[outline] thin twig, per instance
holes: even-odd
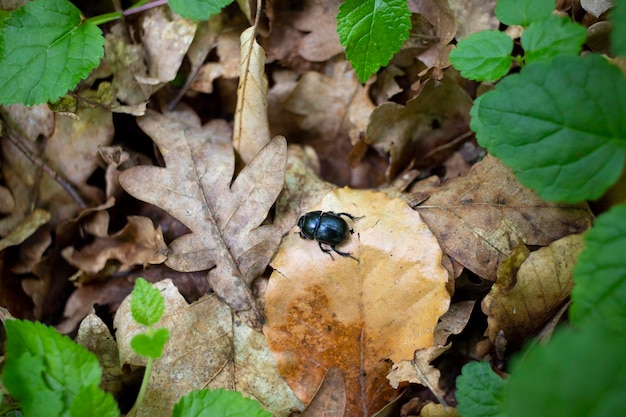
[[[87,208],[87,204],[85,202],[73,186],[62,175],[57,172],[49,165],[31,151],[30,147],[25,139],[14,131],[12,127],[7,122],[6,126],[8,133],[2,137],[7,139],[19,150],[36,166],[41,169],[60,185],[71,197],[78,205],[82,209]],[[6,117],[3,118],[7,121]]]

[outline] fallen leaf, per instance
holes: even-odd
[[[296,233],[289,233],[272,263],[274,269],[266,293],[266,322],[264,332],[282,375],[300,399],[309,403],[327,370],[335,365],[345,373],[347,392],[347,416],[370,416],[386,404],[396,393],[384,379],[390,369],[390,363],[412,358],[415,350],[433,345],[434,328],[439,318],[448,308],[450,297],[446,289],[448,274],[441,264],[442,253],[436,239],[419,216],[400,200],[388,198],[380,192],[339,189],[327,195],[316,209],[350,213],[356,220],[350,223],[355,232],[339,250],[352,253],[356,259],[334,255],[334,261],[313,241],[301,239]]]
[[[211,124],[206,127],[184,125],[166,116],[151,112],[137,121],[139,125],[157,144],[165,161],[166,168],[148,166],[134,167],[123,172],[119,180],[126,191],[137,198],[162,208],[187,226],[192,232],[171,241],[166,265],[181,272],[205,270],[217,266],[209,272],[209,281],[214,291],[236,310],[255,309],[259,321],[260,315],[248,285],[263,272],[280,241],[282,231],[273,225],[261,225],[283,186],[286,157],[286,140],[278,136],[269,142],[233,181],[235,162],[233,150],[228,140],[228,128],[223,124]]]
[[[316,417],[320,416],[329,417],[344,417],[346,405],[346,394],[345,375],[338,367],[332,367],[327,371],[322,383],[311,401],[306,408],[300,415],[300,417]]]
[[[494,157],[488,156],[482,161],[474,165],[467,176],[451,181],[432,194],[422,205],[415,207],[438,238],[447,255],[484,279],[495,281],[497,267],[512,251],[512,242],[520,241],[527,245],[545,246],[562,237],[586,230],[592,224],[592,217],[585,203],[573,205],[561,203],[549,203],[542,200],[532,191],[522,186],[515,178],[511,170]]]
[[[237,94],[237,106],[235,114],[233,133],[233,146],[239,153],[244,162],[248,163],[255,157],[262,147],[268,143],[270,139],[267,105],[268,82],[265,73],[265,64],[266,56],[264,51],[254,38],[256,32],[254,27],[250,27],[241,34],[241,63],[239,69],[239,84]]]
[[[584,245],[582,235],[571,235],[558,240],[547,246],[530,253],[526,259],[520,266],[515,277],[515,283],[511,289],[508,283],[502,285],[498,279],[482,302],[482,308],[488,319],[487,335],[492,342],[495,338],[497,333],[502,330],[507,340],[507,349],[516,349],[530,336],[538,331],[555,313],[567,299],[574,285],[572,278],[573,267]]]
[[[50,213],[42,209],[35,209],[14,229],[6,236],[2,239],[0,239],[0,251],[2,251],[8,247],[20,245],[22,243],[34,233],[43,225],[47,223],[50,219]]]
[[[188,304],[168,279],[155,284],[165,298],[166,306],[164,316],[154,327],[168,327],[171,336],[163,352],[163,356],[154,362],[151,376],[143,403],[136,416],[169,416],[174,403],[182,396],[195,389],[207,388],[211,389],[222,388],[234,389],[260,401],[263,407],[277,417],[287,417],[293,408],[301,410],[302,406],[279,375],[262,334],[243,324],[228,306],[214,296],[207,296],[192,304]],[[128,297],[120,306],[114,319],[121,363],[126,365],[145,366],[147,359],[136,354],[130,347],[132,337],[145,329],[133,320]]]
[[[94,233],[96,237],[92,243],[78,250],[71,246],[64,248],[62,254],[66,261],[82,272],[93,274],[103,271],[109,261],[119,261],[119,270],[124,271],[135,265],[159,264],[167,259],[167,250],[160,227],[154,227],[151,219],[139,216],[129,216],[127,225],[118,232],[109,236],[99,236],[104,230]]]

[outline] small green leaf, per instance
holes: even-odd
[[[532,23],[523,33],[521,39],[522,45],[525,51],[525,60],[526,64],[539,61],[546,61],[556,56],[563,55],[578,55],[582,46],[586,39],[587,33],[586,29],[582,26],[571,21],[568,17],[552,15],[546,19]]]
[[[342,45],[346,47],[346,57],[351,63],[360,81],[364,82],[382,66],[387,64],[395,53],[399,51],[404,41],[408,38],[411,25],[410,16],[412,16],[405,0],[346,0],[340,5],[337,20],[337,31]]]
[[[215,417],[219,416],[238,417],[273,417],[270,413],[262,409],[258,402],[244,397],[238,392],[222,389],[210,390],[205,389],[197,391],[194,391],[183,397],[176,403],[172,412],[172,417]]]
[[[208,20],[211,16],[220,12],[222,8],[231,4],[234,0],[169,0],[169,4],[173,11],[181,16],[195,21],[204,20]]]
[[[486,362],[471,362],[463,367],[462,374],[458,377],[456,382],[457,388],[456,396],[458,403],[457,410],[462,417],[504,417],[503,408],[503,391],[504,381],[492,371],[491,366]]]
[[[548,416],[553,417],[570,417],[613,416],[623,415],[626,408],[626,397],[623,392],[626,385],[626,339],[623,332],[617,333],[610,332],[601,326],[586,326],[576,331],[570,329],[558,330],[547,345],[535,345],[518,356],[518,360],[513,362],[510,378],[506,381],[504,389],[504,408],[508,417]]]
[[[573,273],[573,278],[576,284],[572,294],[572,305],[569,311],[570,317],[573,323],[579,325],[589,321],[601,321],[607,326],[619,330],[626,329],[626,258],[623,253],[626,246],[626,204],[621,204],[598,217],[592,229],[588,231],[584,238],[585,248],[579,257]]]
[[[135,321],[140,324],[146,326],[150,326],[158,322],[162,317],[165,307],[164,299],[159,290],[142,278],[136,280],[135,286],[132,292],[130,301],[131,313]]]
[[[73,88],[98,65],[103,55],[104,38],[100,29],[89,21],[83,21],[78,9],[66,0],[35,0],[11,13],[10,17],[3,21],[0,30],[0,104],[22,103],[29,105],[55,101],[69,90]]]
[[[503,23],[509,25],[516,25],[527,26],[533,22],[541,20],[550,16],[555,7],[555,2],[551,0],[498,0],[495,10],[496,17]]]
[[[120,413],[116,402],[111,394],[102,390],[96,385],[90,385],[82,388],[80,392],[76,396],[73,401],[69,411],[69,417],[82,417],[87,416],[110,417],[119,417]]]
[[[495,30],[491,31],[483,31],[472,34],[467,38],[460,41],[457,46],[450,54],[450,60],[456,69],[460,71],[463,77],[480,81],[494,81],[499,79],[504,76],[508,72],[512,62],[511,53],[513,49],[513,41],[505,33]]]
[[[140,355],[149,357],[155,359],[161,357],[165,344],[169,340],[170,334],[166,328],[157,328],[153,334],[143,333],[138,334],[133,337],[130,344],[132,349]]]
[[[495,88],[476,101],[471,111],[471,127],[476,133],[479,143],[513,169],[518,179],[525,185],[535,190],[546,200],[572,202],[598,198],[618,179],[624,165],[626,144],[626,124],[622,122],[626,113],[626,80],[619,69],[597,54],[583,57],[561,56],[550,61],[528,64],[520,73],[505,78]]]
[[[626,56],[626,1],[622,0],[617,0],[610,16],[613,26],[611,33],[611,45],[613,53],[620,56]]]

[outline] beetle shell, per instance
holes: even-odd
[[[336,253],[342,256],[347,256],[356,259],[349,253],[338,251],[335,246],[340,244],[347,240],[347,239],[353,231],[349,228],[348,223],[340,216],[345,216],[355,221],[355,217],[347,213],[339,213],[318,211],[314,211],[305,214],[299,218],[298,223],[301,238],[311,240],[317,240],[321,250],[332,257],[331,250]],[[329,245],[331,249],[324,248],[322,244]]]

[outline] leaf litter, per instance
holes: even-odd
[[[258,400],[278,417],[303,408],[306,415],[367,416],[400,404],[416,413],[413,400],[398,395],[407,384],[419,384],[443,400],[454,388],[448,366],[454,357],[489,358],[504,339],[513,346],[553,327],[571,290],[571,264],[580,249],[580,234],[593,222],[586,205],[548,204],[520,185],[506,167],[480,150],[469,132],[469,108],[477,90],[460,79],[447,60],[451,40],[494,25],[493,5],[408,1],[415,24],[409,41],[386,68],[362,86],[345,60],[334,30],[337,1],[305,0],[297,3],[268,1],[260,27],[245,30],[251,18],[231,8],[203,23],[194,24],[160,8],[108,26],[103,63],[74,93],[79,98],[71,120],[42,106],[2,108],[2,123],[22,142],[1,141],[0,212],[0,262],[3,266],[1,301],[16,316],[43,320],[70,334],[81,324],[80,338],[94,349],[107,345],[100,355],[112,392],[121,392],[120,366],[142,367],[142,361],[128,352],[127,342],[137,330],[129,320],[124,299],[138,275],[161,285],[169,305],[163,324],[175,332],[163,358],[156,362],[143,415],[165,415],[179,396],[197,387],[235,388]],[[299,216],[315,209],[349,213],[359,218],[349,222],[354,232],[340,250],[352,253],[357,260],[324,254],[315,241],[301,239],[295,226]],[[100,316],[115,316],[115,345],[95,316],[79,322],[95,309]],[[181,74],[188,76],[178,93],[171,88]],[[119,349],[121,362],[105,361]]]

